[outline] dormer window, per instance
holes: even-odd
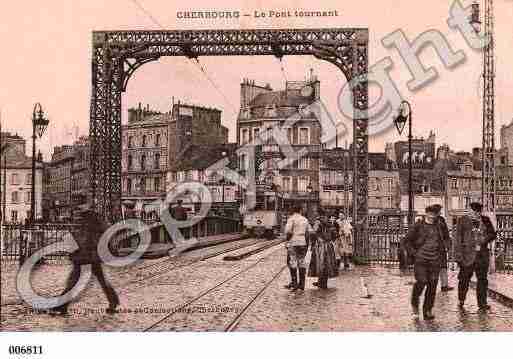
[[[242,112],[242,117],[245,119],[249,119],[251,116],[251,109],[248,105],[248,107],[245,107]]]
[[[277,109],[276,104],[270,104],[266,106],[265,111],[265,116],[268,117],[276,117],[277,115]]]

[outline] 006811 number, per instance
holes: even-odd
[[[42,346],[16,345],[10,345],[9,348],[9,354],[12,355],[43,355]]]

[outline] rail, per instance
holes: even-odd
[[[0,253],[2,263],[17,261],[21,264],[28,257],[40,249],[51,244],[56,244],[58,248],[51,254],[47,255],[43,258],[52,262],[57,262],[68,259],[68,255],[64,248],[63,240],[71,238],[71,232],[79,228],[78,224],[38,224],[30,227],[19,224],[7,224],[3,226]],[[241,233],[241,222],[230,217],[210,216],[204,218],[194,225],[180,230],[186,240],[194,237],[198,239],[226,234]],[[123,230],[116,233],[114,239],[109,242],[109,246],[112,253],[116,253],[122,248],[136,247],[139,241],[139,235],[133,230]],[[173,244],[173,240],[162,223],[158,222],[148,226],[150,230],[152,244],[163,243]],[[63,249],[58,249],[61,242]]]
[[[364,263],[395,264],[399,264],[399,247],[401,239],[407,232],[407,228],[393,227],[370,227],[368,230],[368,239],[364,239],[362,229],[356,228],[354,232],[354,253],[356,260]],[[513,273],[513,228],[502,229],[497,230],[497,238],[494,244],[495,248],[494,252],[495,256],[495,268],[497,272]],[[449,250],[449,261],[453,262],[454,254],[454,249]],[[450,230],[450,238],[454,238],[454,230]]]

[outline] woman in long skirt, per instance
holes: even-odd
[[[324,216],[313,225],[314,235],[311,236],[311,259],[309,267],[308,276],[313,277],[317,277],[318,281],[313,284],[316,286],[323,289],[327,289],[327,282],[329,278],[333,278],[338,276],[338,267],[336,262],[334,242],[336,238],[337,234],[335,226],[329,223],[328,219]]]

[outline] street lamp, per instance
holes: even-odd
[[[313,188],[310,181],[306,189],[306,190],[308,194],[307,205],[307,217],[310,217],[310,207],[311,195],[313,192]]]
[[[414,222],[413,209],[414,211],[414,195],[412,185],[413,187],[412,170],[412,111],[410,103],[407,101],[402,101],[397,116],[394,120],[395,125],[398,131],[399,135],[401,135],[407,122],[409,123],[408,136],[408,168],[409,172],[408,189],[408,225],[410,229]]]
[[[41,138],[49,124],[49,120],[45,116],[42,107],[40,103],[36,103],[33,110],[32,122],[33,130],[32,138],[33,142],[32,147],[32,172],[31,195],[31,213],[30,222],[32,226],[35,221],[35,193],[36,171],[36,139]]]
[[[480,17],[479,2],[478,4],[477,1],[472,4],[472,12],[470,16],[469,21],[473,28],[478,35],[481,31],[481,24]]]

